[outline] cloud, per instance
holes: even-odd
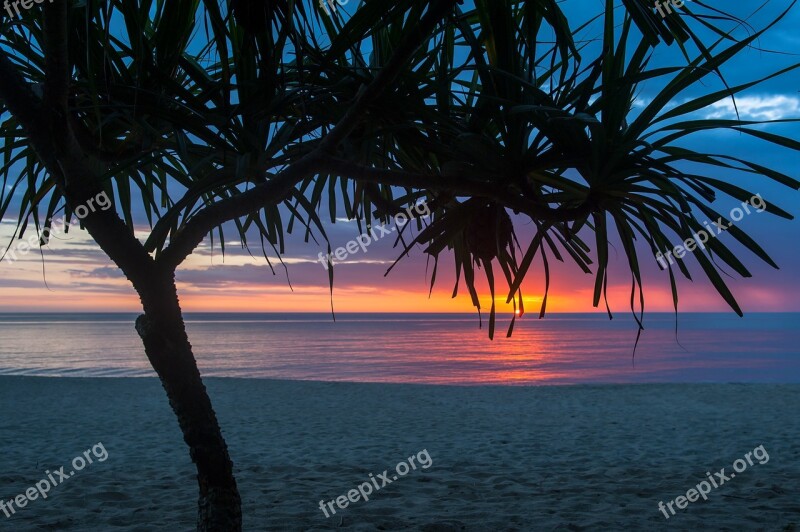
[[[84,270],[70,269],[66,270],[72,277],[96,279],[125,279],[124,275],[120,269],[114,266],[107,267],[100,267],[88,271]]]
[[[795,96],[777,95],[768,95],[766,96],[748,96],[736,98],[736,108],[730,98],[717,102],[705,109],[704,118],[709,119],[736,119],[736,110],[738,109],[739,115],[742,120],[774,120],[800,117],[800,98]]]

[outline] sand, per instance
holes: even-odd
[[[453,387],[210,379],[208,385],[234,459],[243,501],[245,530],[427,530],[795,530],[800,524],[800,385],[655,385],[551,387]],[[0,513],[0,530],[141,531],[194,529],[196,492],[192,465],[159,383],[153,379],[92,379],[0,377],[0,499],[8,501],[86,450],[101,441],[109,458],[91,464],[9,518]],[[389,468],[425,449],[431,458],[430,468],[414,470],[373,494],[368,502],[358,501],[326,519],[318,501],[334,499]],[[666,519],[656,504],[674,499],[704,480],[706,471],[733,471],[732,463],[761,444],[769,454],[769,462],[754,464],[697,502]]]

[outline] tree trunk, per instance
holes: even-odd
[[[177,417],[192,459],[196,466],[199,486],[199,493],[197,530],[218,532],[241,531],[242,527],[241,500],[233,473],[233,465],[208,394],[200,375],[186,332],[173,277],[169,275],[161,279],[151,280],[145,290],[139,289],[145,313],[136,320],[136,329],[143,341],[148,359],[158,375],[167,394],[171,406]]]

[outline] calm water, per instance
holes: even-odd
[[[469,315],[338,315],[335,324],[329,315],[292,314],[189,314],[186,321],[201,371],[207,376],[246,377],[338,381],[435,383],[440,384],[545,384],[639,382],[800,382],[800,314],[753,314],[741,319],[731,314],[682,314],[676,339],[674,314],[646,315],[645,328],[634,360],[631,356],[637,332],[632,318],[620,316],[610,322],[602,315],[554,315],[543,320],[527,319],[518,321],[512,339],[505,338],[505,321],[500,321],[498,338],[490,342],[486,329],[479,330],[477,317]],[[133,327],[134,314],[0,314],[0,374],[52,376],[153,376]]]

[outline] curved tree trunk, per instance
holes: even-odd
[[[196,466],[199,489],[198,531],[240,532],[242,527],[241,501],[233,473],[233,466],[213,408],[202,380],[187,336],[174,281],[175,264],[165,268],[157,264],[134,235],[134,228],[126,226],[115,210],[97,210],[93,207],[82,223],[100,247],[125,274],[141,297],[145,313],[136,320],[136,328],[143,341],[147,357],[158,375],[178,420],[192,459]],[[67,2],[58,2],[44,5],[44,40],[46,77],[42,96],[38,96],[5,54],[0,54],[0,95],[5,111],[9,111],[25,129],[41,161],[51,174],[69,206],[89,205],[103,191],[104,175],[109,167],[85,153],[73,132],[68,117],[74,112],[69,109],[70,86],[72,79],[72,64],[69,59]]]
[[[177,417],[192,459],[196,466],[199,486],[199,508],[197,530],[218,532],[242,531],[241,500],[233,473],[233,466],[212,405],[200,375],[187,335],[173,277],[168,278],[152,280],[144,294],[140,291],[145,313],[136,320],[136,329],[143,341],[148,359],[158,375],[167,394],[171,406]]]

